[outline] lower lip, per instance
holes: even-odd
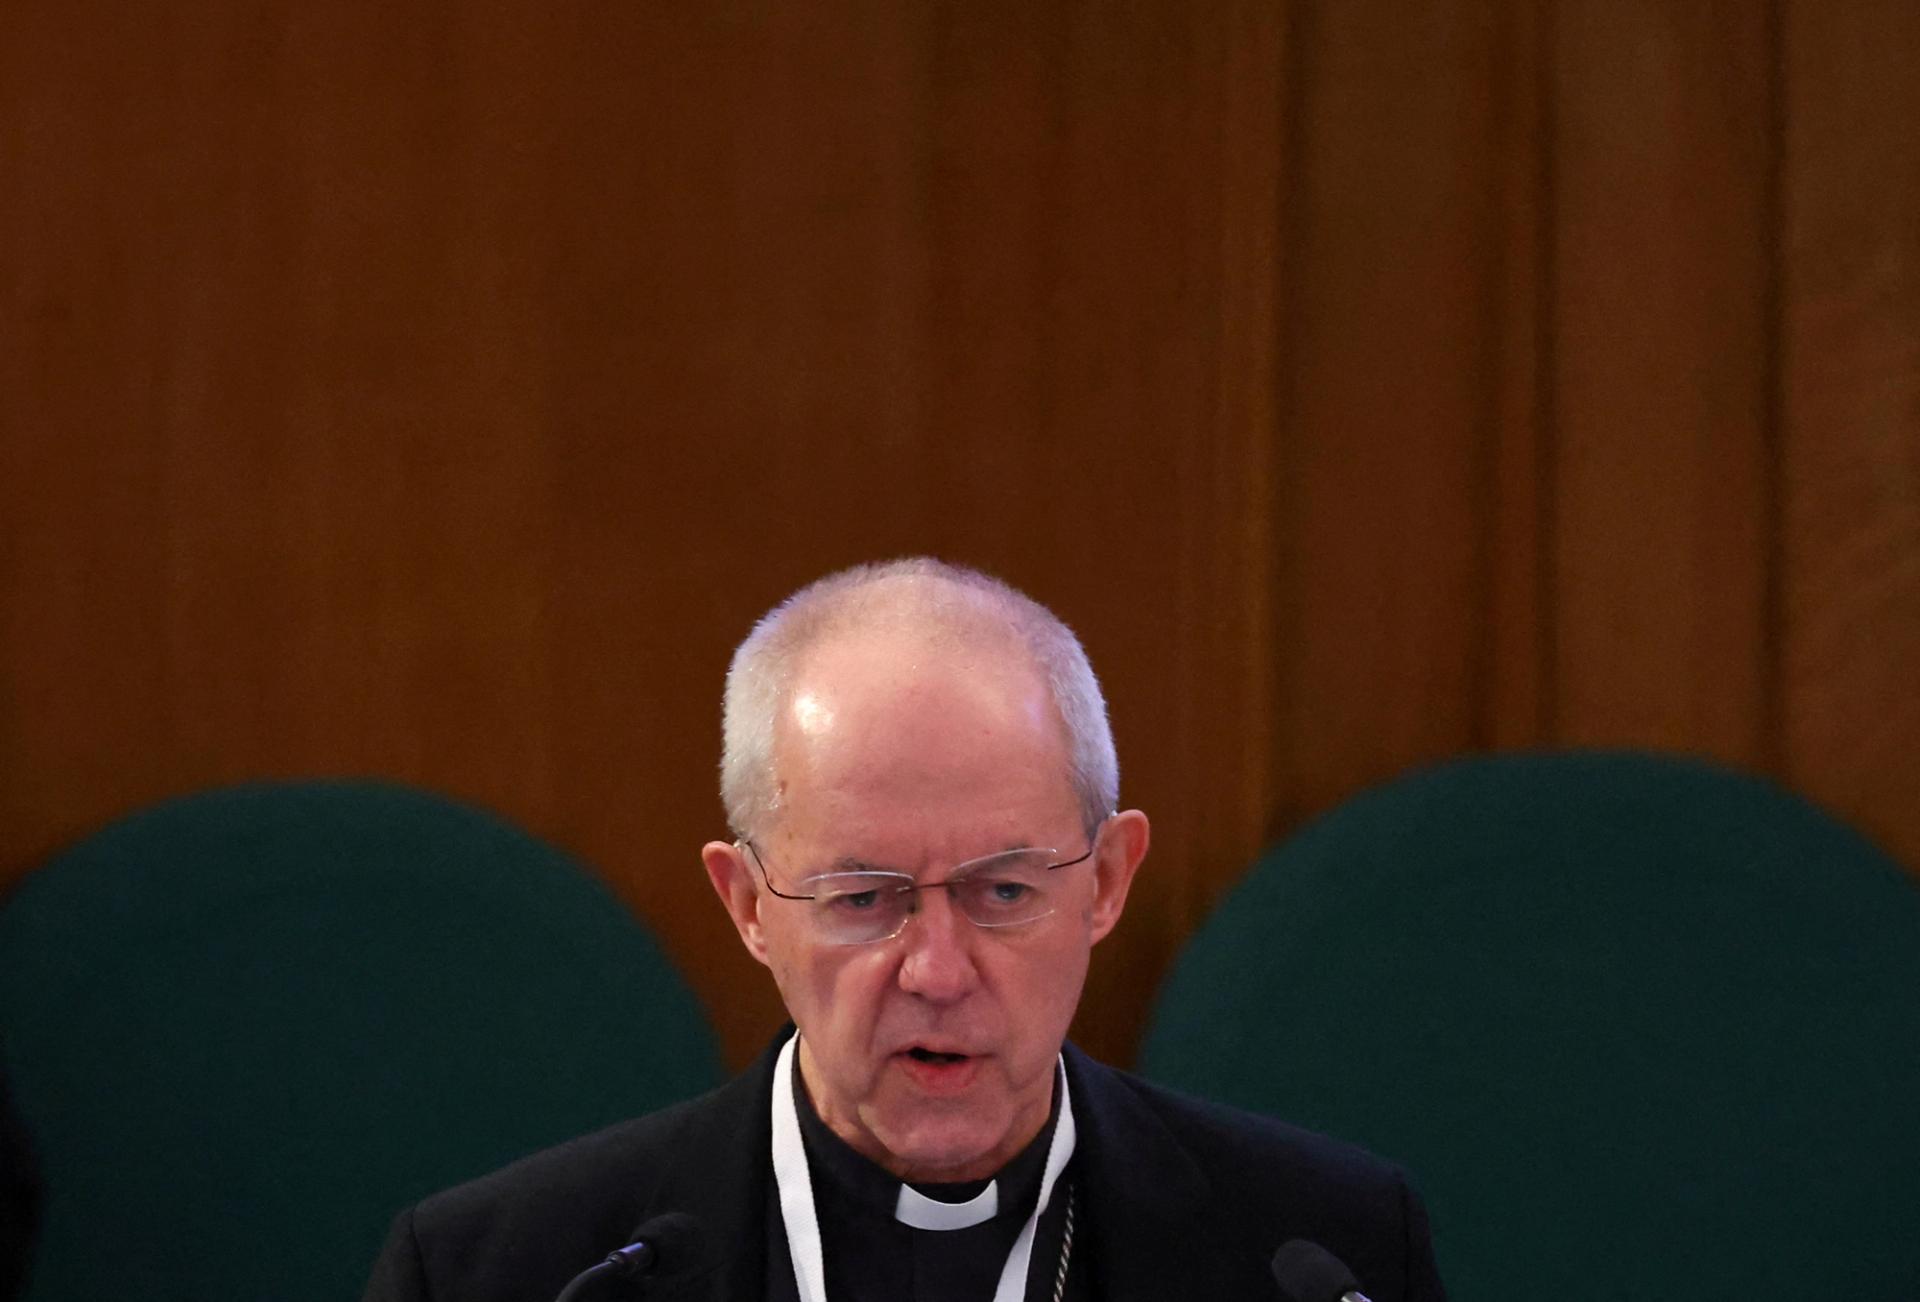
[[[965,1090],[972,1082],[977,1073],[979,1058],[969,1057],[954,1061],[924,1061],[905,1053],[895,1055],[895,1060],[907,1077],[922,1091],[932,1094],[951,1094]]]

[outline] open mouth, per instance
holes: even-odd
[[[973,1054],[936,1050],[924,1045],[914,1045],[898,1053],[896,1061],[916,1090],[928,1097],[956,1097],[966,1093],[977,1084],[983,1058]]]
[[[907,1051],[909,1056],[919,1062],[931,1064],[953,1064],[967,1061],[968,1055],[956,1053],[937,1052],[917,1046]]]

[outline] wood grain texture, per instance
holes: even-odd
[[[1790,3],[1786,9],[1784,408],[1787,500],[1783,534],[1787,775],[1793,783],[1852,820],[1913,867],[1920,867],[1920,544],[1920,138],[1920,13],[1907,4],[1851,2],[1833,5]]]
[[[1552,382],[1555,624],[1553,736],[1577,744],[1657,746],[1758,766],[1768,759],[1769,641],[1767,544],[1774,483],[1769,424],[1771,28],[1767,9],[1757,5],[1676,6],[1648,3],[1564,3],[1555,8],[1553,355]]]
[[[1195,199],[1196,261],[1218,306],[1213,328],[1210,412],[1201,426],[1218,432],[1183,462],[1180,605],[1170,632],[1193,687],[1175,696],[1186,753],[1179,757],[1173,807],[1186,812],[1196,867],[1174,927],[1183,937],[1211,903],[1212,892],[1265,844],[1270,830],[1276,657],[1273,620],[1276,502],[1274,439],[1279,397],[1278,315],[1289,269],[1283,265],[1281,190],[1288,155],[1284,129],[1288,30],[1277,7],[1257,2],[1222,6],[1221,20],[1204,29],[1196,51],[1201,83],[1214,93],[1203,101],[1197,129],[1218,150],[1218,187]]]
[[[1411,764],[1456,752],[1477,740],[1488,598],[1484,483],[1506,330],[1496,307],[1512,292],[1502,236],[1514,218],[1496,143],[1512,124],[1495,120],[1494,69],[1507,38],[1489,5],[1408,8],[1389,4],[1297,5],[1291,60],[1294,156],[1288,170],[1282,408],[1278,430],[1276,542],[1278,557],[1275,831]]]
[[[1489,183],[1496,214],[1490,231],[1490,274],[1484,309],[1486,407],[1479,455],[1479,559],[1482,619],[1476,649],[1476,749],[1537,747],[1547,741],[1553,711],[1555,604],[1550,586],[1554,460],[1552,437],[1553,179],[1553,27],[1549,5],[1506,4],[1494,10],[1490,75],[1493,168]]]

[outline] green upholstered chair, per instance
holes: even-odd
[[[1911,877],[1849,829],[1778,787],[1696,763],[1627,752],[1479,757],[1419,772],[1346,803],[1265,856],[1192,940],[1163,989],[1143,1045],[1142,1070],[1162,1081],[1354,1140],[1407,1164],[1430,1201],[1441,1268],[1455,1299],[1920,1299],[1920,891]]]
[[[27,1295],[34,1302],[165,1299],[169,1302],[331,1302],[357,1297],[392,1216],[403,1204],[537,1148],[708,1088],[720,1075],[714,1038],[683,981],[629,912],[564,856],[494,817],[422,792],[381,783],[321,782],[226,789],[166,803],[112,825],[30,876],[0,909],[0,1049],[43,1172],[46,1197]]]

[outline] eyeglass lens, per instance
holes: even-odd
[[[1049,871],[1056,852],[1043,849],[1011,851],[960,865],[953,875],[940,882],[920,884],[904,874],[872,872],[840,873],[816,876],[801,883],[801,890],[814,897],[809,904],[815,925],[828,938],[846,943],[886,939],[898,933],[918,908],[921,889],[945,889],[956,907],[976,926],[998,927],[1036,921],[1053,912],[1056,881]]]

